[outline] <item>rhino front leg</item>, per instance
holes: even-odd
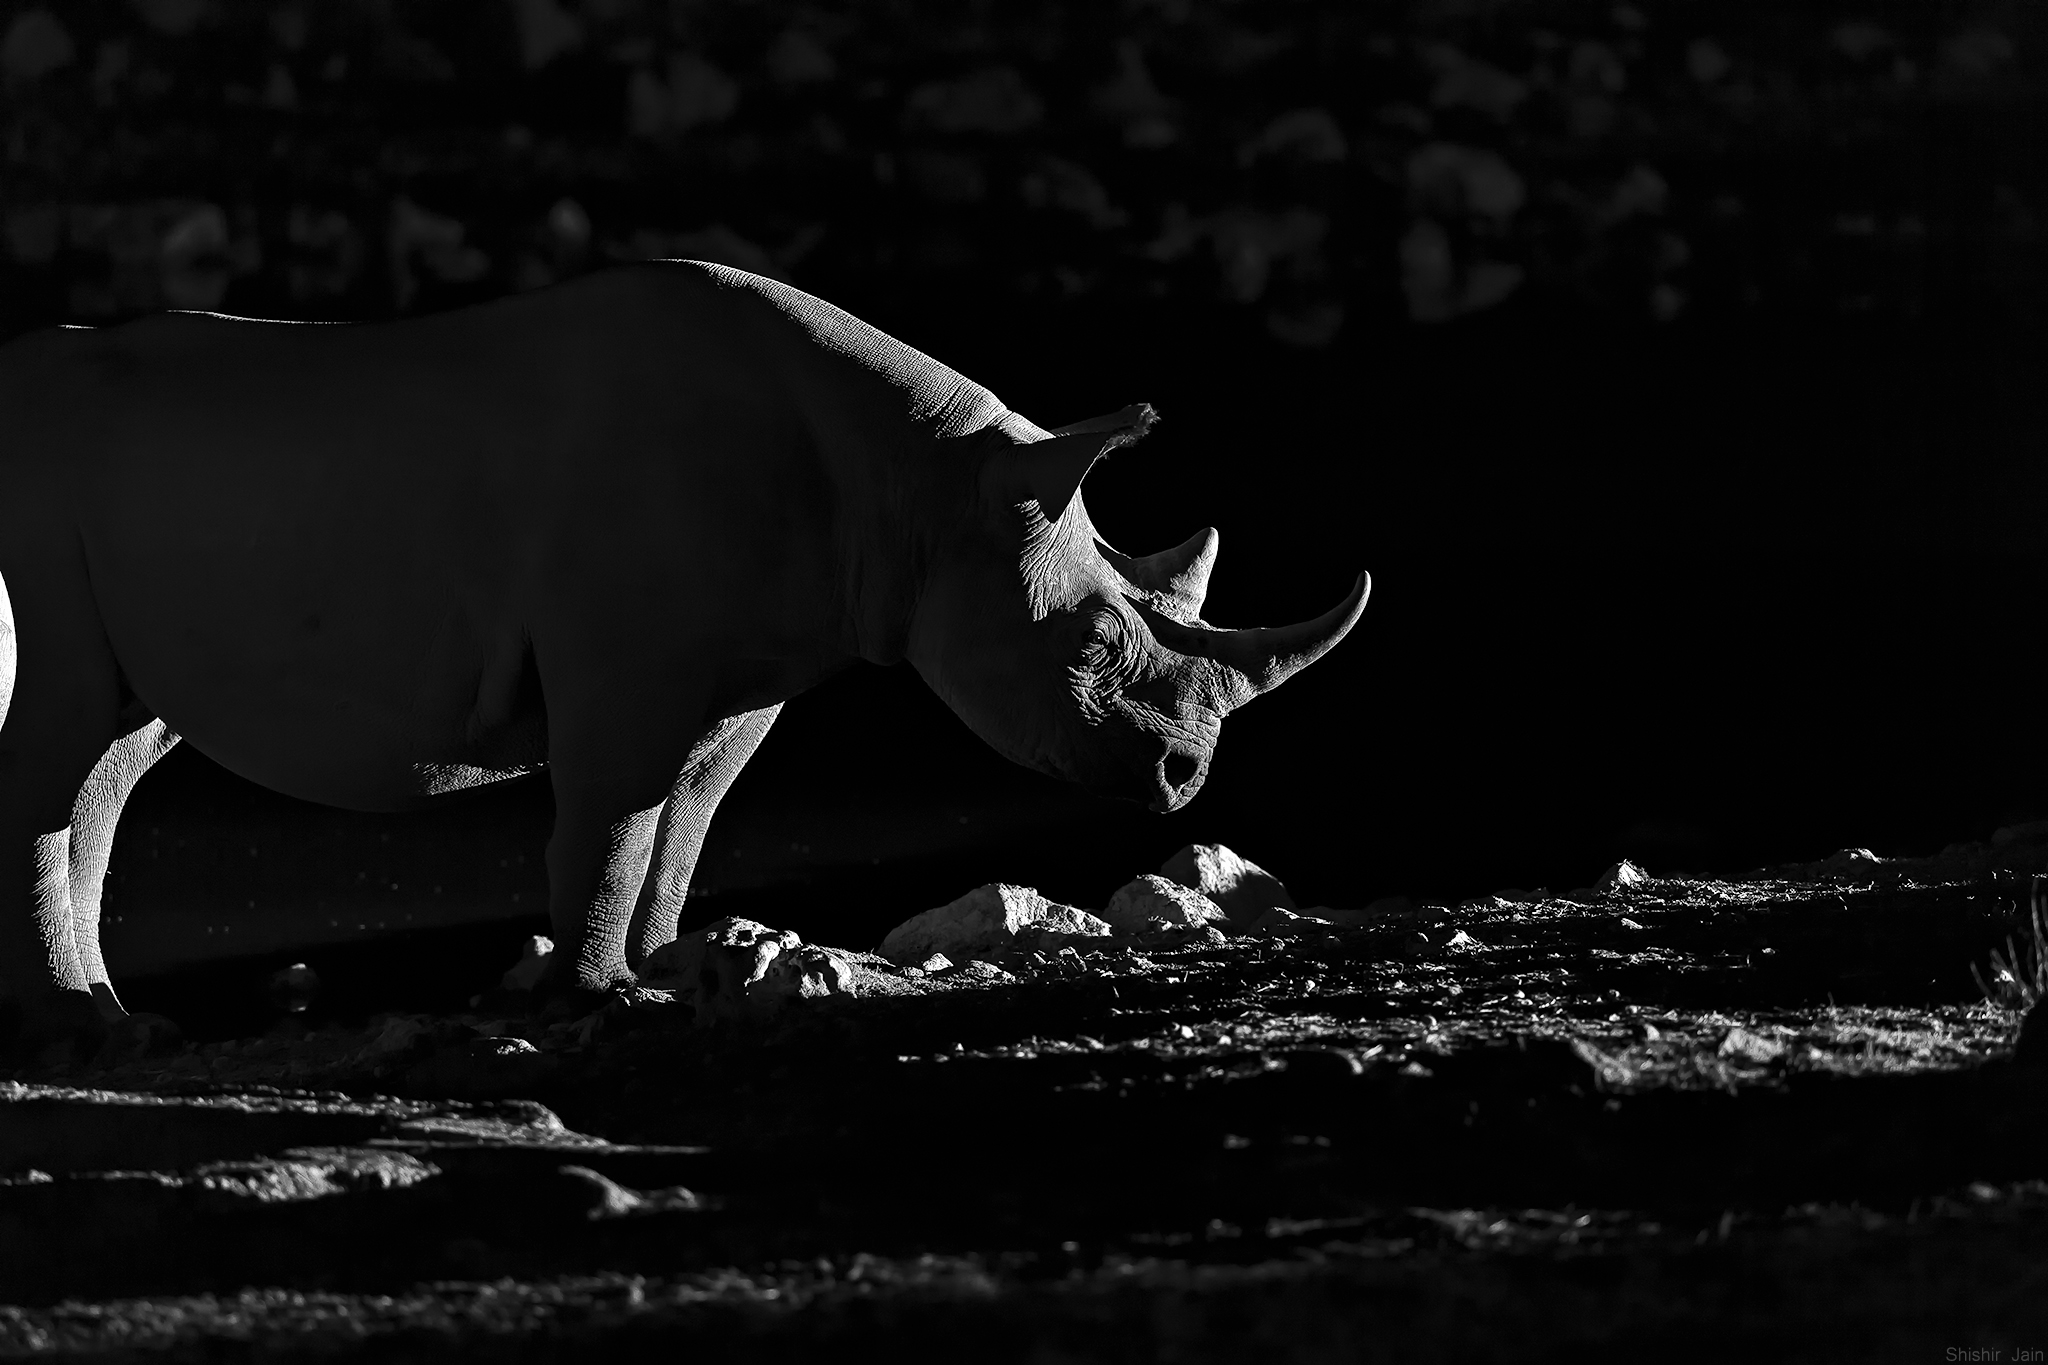
[[[70,826],[68,891],[75,949],[84,978],[103,1017],[111,1022],[125,1016],[104,965],[99,933],[104,879],[117,826],[125,802],[142,776],[181,741],[159,718],[116,740],[95,765],[73,803]]]
[[[651,861],[635,906],[628,936],[629,965],[637,971],[652,951],[674,940],[689,887],[709,825],[719,803],[764,738],[782,709],[779,704],[719,720],[696,741],[663,806],[655,832]]]
[[[619,803],[564,789],[556,783],[556,824],[546,852],[550,887],[550,917],[558,962],[568,974],[556,976],[557,985],[602,991],[632,978],[625,959],[626,936],[639,890],[646,877],[662,803],[639,809],[618,809]]]

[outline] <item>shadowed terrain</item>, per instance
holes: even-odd
[[[878,985],[850,997],[795,1001],[768,1022],[705,1024],[653,993],[581,1018],[495,990],[452,1012],[312,1013],[161,1057],[19,1073],[0,1095],[0,1333],[8,1346],[199,1358],[234,1343],[251,1358],[579,1358],[671,1343],[716,1351],[876,1350],[1003,1359],[1232,1359],[1269,1347],[1286,1359],[1527,1358],[1656,1343],[1661,1354],[1846,1350],[1860,1358],[1914,1359],[1948,1346],[2020,1341],[2048,1326],[2039,1268],[2048,1245],[2048,1069],[2010,1053],[2019,1015],[1983,1001],[1968,970],[2012,934],[2048,840],[2028,829],[1917,861],[1850,854],[1728,881],[1661,879],[1565,895],[1518,890],[1449,907],[1395,903],[1201,946],[1008,956],[923,975],[864,958]],[[479,1061],[477,1037],[530,1042]]]
[[[1252,624],[1318,612],[1360,566],[1377,584],[1356,639],[1234,728],[1200,801],[1166,818],[1108,806],[1005,763],[904,671],[856,670],[793,704],[720,811],[683,924],[738,913],[821,943],[870,948],[902,918],[998,878],[1086,907],[1183,844],[1222,838],[1282,874],[1302,905],[1377,906],[1325,931],[959,969],[708,1029],[656,999],[584,1017],[493,989],[541,919],[544,781],[406,819],[335,813],[256,791],[182,747],[137,790],[112,859],[105,940],[125,1001],[184,1023],[190,1047],[0,1077],[0,1350],[126,1361],[915,1357],[988,1362],[1670,1358],[1905,1359],[2048,1346],[2048,1070],[2015,1060],[2020,1013],[1985,1002],[1969,971],[2015,935],[2048,852],[2036,830],[1926,858],[1777,865],[1853,842],[1912,856],[2048,814],[2039,779],[2043,506],[2044,12],[2005,0],[1776,5],[1165,0],[1109,6],[555,0],[234,4],[18,4],[1,16],[0,334],[179,307],[339,321],[435,312],[650,256],[697,256],[792,280],[945,361],[1048,423],[1153,401],[1160,433],[1090,475],[1090,507],[1118,548],[1140,554],[1217,524],[1216,616]],[[264,986],[298,960],[324,983],[303,1013],[285,1014]],[[1624,853],[1661,875],[1606,895],[1569,890]]]

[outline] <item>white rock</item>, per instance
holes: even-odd
[[[1223,910],[1205,895],[1159,875],[1145,874],[1116,891],[1101,917],[1117,935],[1142,939],[1188,933],[1228,922]]]
[[[591,1167],[564,1165],[558,1168],[557,1176],[567,1181],[586,1204],[585,1217],[591,1221],[676,1211],[696,1212],[705,1206],[704,1199],[685,1187],[674,1186],[650,1190],[637,1190],[621,1185]]]
[[[954,965],[950,959],[941,953],[935,953],[919,964],[919,969],[928,974],[936,974],[949,970]]]
[[[507,1098],[526,1093],[553,1074],[558,1062],[540,1051],[530,1040],[508,1036],[478,1037],[440,1050],[411,1067],[400,1082],[403,1088],[417,1095],[472,1100]]]
[[[848,955],[840,950],[814,945],[799,945],[777,956],[757,983],[748,989],[749,1011],[757,1016],[774,1013],[786,1001],[799,999],[811,1000],[834,996],[849,996],[857,993],[855,966]]]
[[[1227,918],[1234,923],[1250,923],[1272,906],[1293,912],[1299,908],[1280,880],[1224,845],[1188,845],[1168,859],[1160,868],[1161,877],[1204,895],[1222,909]]]
[[[550,957],[554,950],[553,940],[545,936],[535,935],[529,938],[523,947],[520,958],[501,978],[501,990],[532,991],[540,985],[548,970]]]
[[[699,1022],[750,1017],[763,1012],[749,998],[758,991],[764,1001],[788,996],[785,980],[761,989],[773,965],[783,954],[803,946],[800,937],[792,931],[777,931],[753,921],[726,916],[697,931],[686,933],[649,955],[638,982],[645,988],[674,991],[677,1000],[692,1007]]]
[[[922,913],[893,928],[877,949],[882,957],[900,965],[918,965],[936,953],[955,961],[1030,951],[1055,952],[1077,940],[1107,937],[1111,926],[1085,911],[1050,901],[1033,888],[991,883],[978,888],[948,904]]]
[[[1625,859],[1605,870],[1596,881],[1595,890],[1603,892],[1632,888],[1645,884],[1650,878],[1642,868]]]
[[[760,1020],[774,1017],[792,1002],[861,995],[901,993],[906,984],[892,979],[893,966],[872,955],[804,943],[797,934],[729,916],[685,935],[649,955],[634,990],[650,1004],[677,1003],[691,1008],[699,1025],[726,1020]]]
[[[1251,931],[1269,933],[1281,936],[1289,936],[1329,929],[1330,925],[1325,921],[1274,906],[1268,909],[1248,926]]]
[[[1718,1054],[1723,1057],[1758,1064],[1767,1064],[1781,1057],[1785,1050],[1784,1044],[1777,1039],[1736,1026],[1728,1030],[1718,1047]]]

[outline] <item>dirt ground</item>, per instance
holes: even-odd
[[[1969,972],[2020,926],[2048,845],[2048,827],[1910,862],[1850,854],[1731,881],[1655,880],[1599,893],[1518,892],[1450,907],[1385,905],[1340,927],[1167,949],[973,963],[923,978],[869,962],[870,994],[795,1002],[768,1023],[706,1025],[657,996],[584,1016],[494,993],[463,1014],[382,1014],[193,1045],[153,1058],[17,1072],[0,1095],[0,1353],[151,1360],[594,1359],[652,1347],[764,1359],[826,1351],[1030,1362],[1576,1358],[1592,1355],[1937,1360],[2048,1349],[2048,1065],[2013,1054],[2021,1013],[1984,1000]]]

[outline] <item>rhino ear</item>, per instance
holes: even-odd
[[[1029,496],[1038,502],[1044,516],[1051,522],[1059,519],[1095,461],[1110,451],[1140,440],[1159,419],[1150,404],[1135,404],[1108,416],[1090,419],[1054,430],[1049,439],[1018,447],[1015,452]]]

